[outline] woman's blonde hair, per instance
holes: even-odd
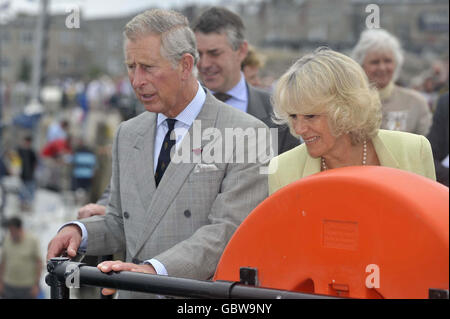
[[[345,55],[326,48],[318,48],[314,52],[303,57],[293,64],[290,68],[279,80],[276,86],[273,99],[275,117],[274,121],[280,124],[287,123],[292,134],[296,136],[291,119],[289,115],[294,114],[311,115],[324,113],[328,115],[330,129],[333,135],[338,136],[349,133],[354,144],[373,138],[377,133],[381,123],[381,104],[378,92],[375,87],[371,86],[364,71],[359,64]]]

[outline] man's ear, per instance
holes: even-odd
[[[246,57],[248,53],[248,43],[247,41],[243,41],[243,42],[238,49],[239,51],[239,55],[240,61],[242,64],[242,62]]]
[[[191,54],[187,53],[184,53],[179,63],[179,67],[182,73],[182,78],[184,79],[188,79],[191,74],[194,67],[194,58]]]

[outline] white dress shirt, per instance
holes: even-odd
[[[177,150],[182,140],[192,125],[194,121],[200,112],[204,103],[206,98],[206,94],[204,90],[200,84],[196,95],[194,98],[182,112],[175,118],[178,121],[175,124],[174,130],[176,135],[176,141],[175,146]],[[158,113],[157,120],[157,126],[154,145],[154,174],[156,171],[160,150],[165,137],[168,131],[168,125],[166,121],[167,117],[160,113]]]

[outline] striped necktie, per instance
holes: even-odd
[[[164,173],[171,160],[170,156],[170,152],[172,148],[175,144],[175,139],[170,138],[171,134],[174,129],[175,124],[177,119],[166,119],[169,129],[163,141],[160,152],[157,166],[155,174],[155,181],[157,187],[161,180]]]

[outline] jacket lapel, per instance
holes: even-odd
[[[248,102],[247,113],[259,119],[264,121],[267,125],[265,119],[270,117],[265,108],[265,105],[263,101],[261,101],[260,97],[256,94],[254,89],[248,85],[247,81],[246,83],[248,96]]]
[[[372,140],[373,144],[381,166],[383,166],[400,169],[400,166],[397,160],[391,152],[388,146],[383,142],[384,136],[384,131],[380,129],[378,133]],[[321,168],[321,163],[320,158],[315,159],[310,156],[306,153],[305,166],[303,172],[299,177],[304,177],[320,172]]]
[[[372,139],[372,142],[379,160],[381,166],[384,166],[394,168],[400,168],[400,165],[387,146],[383,141],[384,134],[384,130],[379,130],[377,135]]]
[[[133,150],[137,156],[133,156],[134,159],[135,175],[138,187],[139,195],[144,208],[150,205],[153,193],[156,188],[153,171],[154,171],[153,164],[154,151],[153,152],[156,129],[156,114],[148,112],[148,121],[145,121],[141,126],[137,128],[137,135]]]
[[[320,158],[315,158],[311,157],[308,153],[306,154],[305,165],[303,171],[300,175],[299,178],[301,178],[309,176],[317,173],[321,171],[321,162]]]
[[[204,130],[209,127],[214,127],[218,111],[218,105],[208,90],[204,106],[195,120],[200,120],[201,126],[201,136],[194,136],[194,125],[192,125],[181,143],[179,149],[189,150],[190,155],[188,164],[183,162],[179,163],[171,162],[167,168],[156,190],[153,173],[151,176],[154,191],[151,197],[151,201],[146,211],[146,215],[144,218],[144,230],[137,241],[136,252],[137,256],[140,251],[163,217],[172,203],[174,203],[178,193],[189,175],[197,163],[191,160],[196,156],[198,156],[197,151],[198,148],[202,149],[209,140],[200,140]],[[201,141],[201,146],[196,146],[194,140]]]

